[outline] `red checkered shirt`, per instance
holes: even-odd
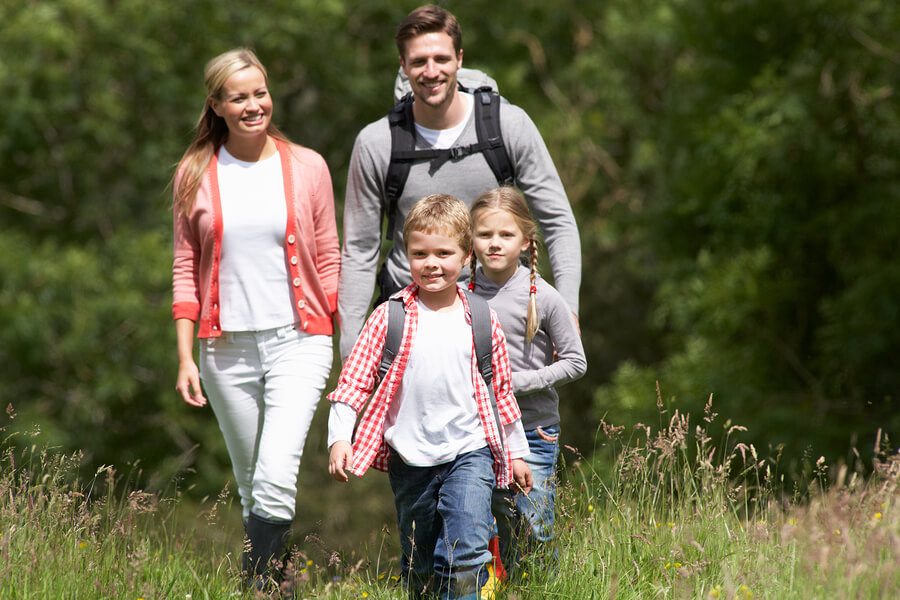
[[[387,472],[389,449],[384,439],[384,422],[391,402],[395,398],[407,364],[418,324],[417,286],[413,284],[399,292],[406,307],[406,315],[400,348],[384,378],[378,385],[377,373],[386,336],[388,303],[384,302],[373,311],[343,366],[336,389],[328,395],[329,401],[347,403],[359,414],[369,401],[354,437],[351,473],[361,477],[370,467]],[[495,479],[498,487],[507,487],[512,481],[512,470],[507,445],[501,444],[502,428],[495,423],[488,390],[478,368],[473,338],[471,373],[477,407],[487,442],[493,453]],[[512,392],[511,371],[505,337],[495,313],[491,309],[493,383],[500,419],[505,426],[521,418],[520,410]],[[466,319],[471,325],[471,314],[464,292],[460,289]]]

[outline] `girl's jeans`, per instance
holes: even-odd
[[[451,462],[431,467],[408,466],[396,452],[392,452],[389,463],[389,479],[394,495],[403,554],[401,567],[405,583],[411,596],[416,596],[427,587],[429,596],[437,590],[440,600],[478,598],[488,576],[486,566],[492,557],[488,549],[492,519],[490,511],[491,495],[494,483],[493,456],[489,447],[461,454]]]
[[[515,493],[508,489],[494,489],[491,507],[496,520],[501,559],[507,570],[513,571],[523,551],[528,548],[547,549],[554,536],[553,528],[556,487],[556,465],[558,453],[559,424],[526,431],[530,454],[523,458],[531,470],[534,482],[533,488],[529,494]]]
[[[209,401],[224,437],[232,464],[245,521],[251,511],[259,517],[291,521],[294,517],[299,466],[310,423],[327,381],[333,360],[332,337],[325,335],[310,335],[297,330],[294,325],[257,332],[224,332],[220,338],[207,338],[200,349],[200,372]]]

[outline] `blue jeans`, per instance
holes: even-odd
[[[524,459],[531,470],[534,482],[532,491],[527,495],[506,489],[495,489],[492,498],[492,510],[495,517],[500,545],[501,560],[507,570],[514,570],[519,559],[526,549],[545,551],[554,537],[553,527],[555,518],[554,513],[556,489],[556,465],[558,453],[559,424],[526,431],[530,452]]]
[[[491,558],[488,545],[492,531],[491,496],[494,483],[493,458],[489,446],[460,455],[451,462],[431,467],[408,466],[396,452],[391,453],[388,472],[395,499],[403,558],[401,563],[404,582],[411,596],[438,594],[439,599],[477,599],[488,577],[485,567]]]

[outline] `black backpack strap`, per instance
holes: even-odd
[[[413,101],[412,94],[409,93],[389,111],[388,116],[391,135],[391,155],[385,182],[385,204],[382,208],[383,214],[387,213],[388,223],[388,236],[393,235],[397,210],[397,202],[403,190],[413,161],[399,159],[399,157],[415,150],[415,132],[412,108]]]
[[[477,138],[482,147],[482,153],[500,185],[512,185],[516,182],[514,169],[503,142],[500,123],[500,107],[501,99],[499,95],[489,88],[478,88],[473,92],[475,101],[475,117]]]
[[[470,309],[473,335],[477,364],[488,389],[494,418],[497,426],[501,447],[501,451],[505,453],[503,438],[503,425],[500,419],[494,389],[492,383],[493,379],[492,360],[492,338],[491,317],[489,305],[485,299],[467,290],[465,290],[466,296]]]
[[[385,341],[383,348],[378,370],[378,382],[382,381],[395,358],[399,350],[402,339],[405,317],[405,305],[402,298],[390,298],[388,301],[388,323]]]

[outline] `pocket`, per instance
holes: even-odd
[[[535,430],[538,436],[544,441],[553,443],[557,442],[559,435],[559,430],[557,426],[546,427],[548,428],[537,427]]]

